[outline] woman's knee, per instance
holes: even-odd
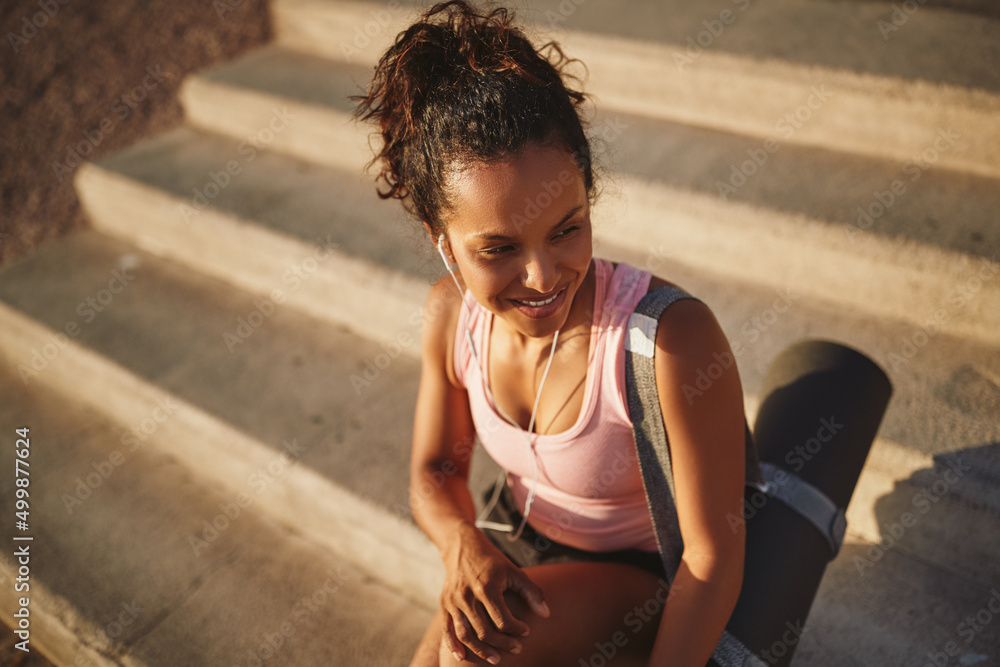
[[[443,612],[439,609],[425,633],[411,660],[409,667],[438,667],[440,663],[439,656],[439,652],[443,627]]]
[[[550,667],[552,663],[544,645],[545,631],[538,626],[546,620],[534,613],[521,595],[507,590],[503,595],[507,607],[516,618],[527,623],[531,629],[530,635],[517,638],[521,645],[521,652],[516,654],[501,650],[499,666],[507,667]],[[436,665],[439,664],[443,667],[468,667],[472,665],[491,667],[491,663],[478,657],[469,649],[465,648],[465,659],[458,661],[443,643],[439,641]]]
[[[526,568],[526,572],[543,591],[553,614],[547,618],[539,617],[519,594],[507,591],[504,598],[512,614],[529,625],[530,635],[518,638],[522,645],[521,654],[502,653],[500,665],[504,667],[548,667],[555,664],[579,665],[607,663],[608,667],[645,664],[652,646],[666,593],[654,575],[625,565],[573,563]],[[470,660],[458,661],[442,646],[439,657],[440,664],[452,667],[490,664],[465,651]],[[614,658],[610,660],[598,652],[603,643],[616,641]],[[642,627],[636,627],[635,618],[642,618]]]

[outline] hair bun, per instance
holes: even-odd
[[[436,4],[398,36],[380,60],[366,95],[356,97],[358,118],[375,123],[383,142],[372,163],[379,165],[377,192],[381,198],[396,198],[437,234],[442,229],[441,212],[448,207],[446,181],[453,164],[494,160],[518,153],[530,143],[558,145],[577,157],[588,193],[592,191],[593,181],[589,146],[578,111],[586,96],[566,86],[564,68],[570,61],[553,41],[538,50],[513,22],[513,12],[498,7],[482,14],[464,0]]]

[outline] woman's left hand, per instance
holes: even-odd
[[[475,527],[461,532],[445,556],[446,575],[440,601],[445,617],[443,644],[458,660],[464,660],[468,651],[494,665],[500,661],[502,651],[518,654],[522,646],[517,637],[528,635],[530,627],[512,613],[504,597],[508,591],[521,596],[534,612],[543,617],[549,617],[549,611],[540,589],[522,570],[513,564]]]

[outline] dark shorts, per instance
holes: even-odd
[[[660,578],[665,578],[663,565],[659,553],[633,549],[605,552],[586,551],[554,541],[536,531],[529,523],[525,527],[519,539],[513,542],[507,539],[508,533],[487,529],[482,529],[492,543],[517,566],[524,567],[546,564],[580,562],[610,562],[632,565],[649,572]],[[486,520],[513,526],[515,530],[522,522],[522,516],[517,507],[510,487],[502,482],[503,486],[498,502]],[[493,491],[490,487],[483,497],[484,505],[488,503]]]

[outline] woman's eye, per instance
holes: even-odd
[[[508,245],[484,249],[481,254],[492,256],[500,255],[505,253],[512,249],[512,246]]]
[[[482,255],[492,257],[500,256],[514,251],[515,247],[510,244],[498,246],[483,249],[478,252]],[[572,225],[561,230],[554,235],[553,239],[560,239],[571,235],[580,229],[580,225]]]

